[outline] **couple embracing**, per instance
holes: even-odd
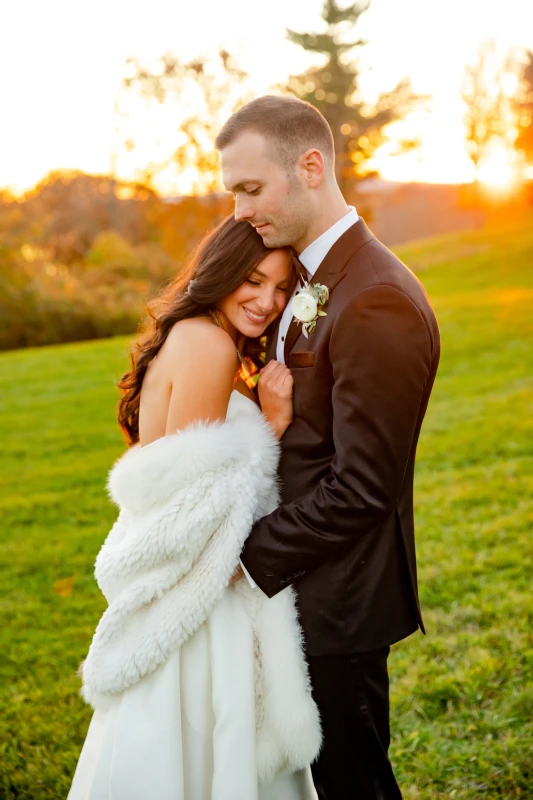
[[[108,488],[120,512],[97,558],[94,574],[108,602],[81,670],[83,696],[95,709],[68,800],[314,800],[394,800],[402,797],[389,761],[389,697],[387,659],[391,645],[423,627],[417,592],[413,513],[413,482],[416,446],[439,361],[439,333],[432,309],[420,282],[370,231],[344,199],[335,180],[333,136],[319,111],[297,99],[267,96],[245,105],[228,120],[217,138],[224,184],[235,196],[235,212],[202,242],[187,271],[165,290],[151,322],[133,345],[131,370],[122,378],[119,421],[131,445],[110,471]],[[248,358],[261,370],[257,385],[251,388],[240,366]]]

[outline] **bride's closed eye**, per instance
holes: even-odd
[[[255,281],[251,279],[247,279],[247,283],[248,283],[254,286],[259,286],[261,285],[259,281]],[[280,291],[284,293],[287,293],[288,289],[287,287],[277,287],[277,291]]]

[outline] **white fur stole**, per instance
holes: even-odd
[[[95,577],[109,604],[97,627],[87,658],[81,666],[83,698],[95,708],[107,708],[110,699],[149,675],[200,628],[226,590],[253,522],[274,509],[279,501],[276,478],[279,445],[256,405],[234,391],[225,423],[198,423],[144,447],[134,446],[117,461],[109,476],[109,493],[121,511],[96,560]],[[254,628],[258,773],[261,782],[267,782],[280,772],[304,768],[315,759],[321,744],[320,721],[311,693],[292,588],[288,588],[269,600],[259,588],[252,590],[244,580],[237,585]]]

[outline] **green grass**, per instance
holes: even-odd
[[[441,327],[443,349],[441,366],[420,440],[416,480],[416,506],[420,589],[428,636],[416,635],[394,647],[391,655],[393,760],[406,800],[437,798],[533,798],[533,684],[533,668],[530,534],[533,520],[533,230],[532,224],[507,231],[466,233],[403,247],[399,255],[418,272],[433,302]],[[106,472],[123,447],[114,419],[116,396],[113,382],[126,365],[126,340],[118,339],[1,354],[0,359],[1,514],[0,567],[2,571],[0,688],[0,798],[65,798],[91,714],[78,697],[77,666],[85,654],[104,603],[91,576],[95,555],[115,515],[105,493]]]

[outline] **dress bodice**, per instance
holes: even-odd
[[[253,400],[237,390],[235,388],[231,393],[228,407],[227,418],[233,418],[241,413],[256,415],[261,413],[259,405]]]

